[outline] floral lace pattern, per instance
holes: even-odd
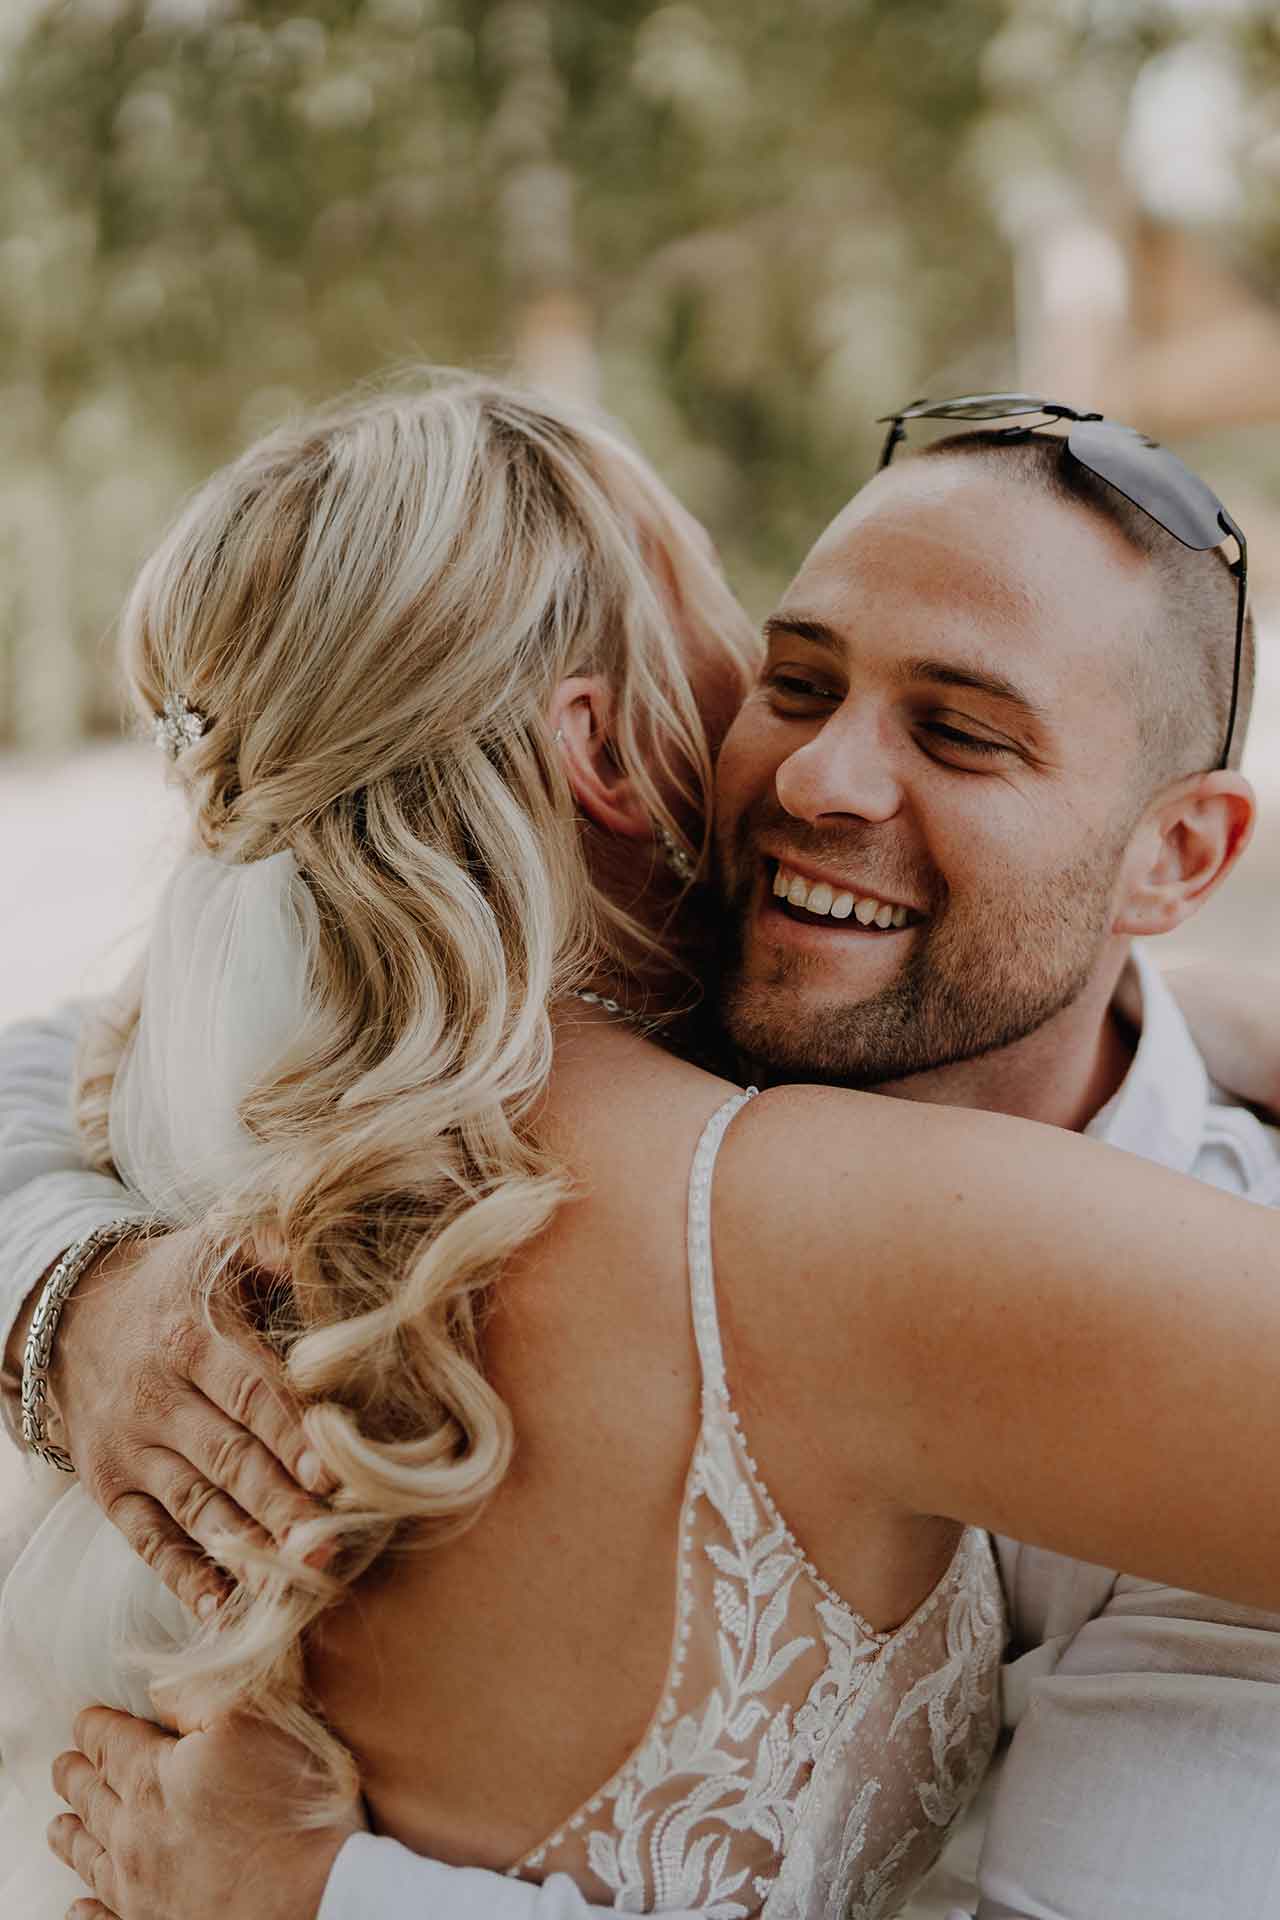
[[[878,1632],[846,1605],[807,1561],[763,1486],[728,1396],[717,1324],[710,1242],[710,1187],[719,1141],[749,1095],[735,1096],[710,1121],[695,1156],[690,1190],[689,1245],[693,1315],[703,1373],[703,1421],[683,1501],[675,1630],[664,1695],[643,1742],[614,1776],[557,1831],[510,1870],[532,1879],[566,1871],[593,1902],[632,1914],[696,1907],[715,1920],[880,1920],[897,1911],[940,1852],[947,1829],[975,1792],[990,1759],[998,1728],[997,1679],[1005,1627],[997,1575],[987,1536],[968,1530],[937,1587],[900,1629]]]

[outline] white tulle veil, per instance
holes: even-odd
[[[315,905],[288,851],[254,863],[234,866],[199,853],[185,855],[163,890],[143,968],[141,1015],[114,1082],[110,1108],[110,1148],[121,1177],[170,1222],[191,1222],[254,1181],[264,1152],[240,1120],[241,1102],[287,1051],[302,1025],[318,929]],[[45,1470],[31,1488],[29,1524],[34,1530],[0,1591],[0,1915],[9,1920],[58,1920],[86,1888],[45,1846],[45,1825],[63,1807],[49,1784],[51,1761],[69,1744],[74,1715],[93,1700],[149,1717],[154,1711],[146,1683],[147,1657],[181,1647],[193,1629],[185,1611],[79,1486]]]
[[[110,1104],[110,1145],[120,1177],[169,1221],[190,1222],[252,1180],[263,1151],[239,1118],[243,1099],[287,1052],[302,1026],[318,933],[317,909],[288,850],[256,862],[232,865],[198,852],[182,858],[160,900],[144,965],[140,1018],[115,1077]]]

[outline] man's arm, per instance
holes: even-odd
[[[264,1530],[278,1539],[317,1510],[303,1488],[322,1493],[331,1482],[308,1445],[298,1406],[275,1356],[243,1326],[211,1333],[191,1284],[192,1234],[176,1233],[110,1248],[80,1277],[59,1321],[49,1373],[60,1441],[69,1449],[85,1487],[139,1553],[189,1608],[218,1603],[230,1582],[205,1554],[218,1532]],[[0,1032],[0,1344],[4,1351],[3,1400],[12,1428],[27,1326],[46,1273],[67,1247],[100,1225],[150,1219],[149,1207],[115,1180],[86,1170],[70,1106],[81,1015],[73,1009]]]
[[[293,1820],[291,1801],[309,1779],[304,1750],[264,1724],[233,1716],[183,1735],[102,1707],[80,1714],[74,1727],[78,1748],[58,1756],[52,1783],[70,1810],[48,1828],[49,1846],[119,1920],[180,1913],[188,1920],[391,1920],[582,1920],[614,1910],[591,1906],[569,1878],[558,1874],[540,1887],[495,1872],[449,1867],[418,1856],[393,1840],[366,1833],[362,1807],[350,1804],[328,1828],[306,1828]],[[699,1916],[682,1910],[668,1920],[699,1920]]]
[[[591,1905],[568,1877],[559,1873],[540,1886],[486,1871],[451,1867],[420,1857],[392,1840],[360,1832],[348,1839],[335,1861],[316,1920],[588,1920],[611,1911]],[[703,1920],[703,1916],[685,1911],[667,1913],[667,1920]]]
[[[147,1208],[116,1180],[87,1170],[70,1106],[74,1064],[81,1023],[81,1010],[72,1006],[49,1018],[25,1022],[0,1032],[0,1351],[3,1355],[3,1389],[10,1403],[20,1386],[23,1343],[43,1280],[64,1249],[85,1235],[116,1220],[146,1219]]]
[[[1075,1632],[1007,1671],[1008,1713],[1016,1729],[997,1787],[979,1867],[979,1920],[1060,1920],[1086,1913],[1112,1920],[1274,1920],[1280,1906],[1280,1617],[1118,1576],[1105,1606]],[[1018,1585],[1043,1592],[1072,1564],[1024,1547],[1013,1573],[1012,1608],[1018,1614]]]

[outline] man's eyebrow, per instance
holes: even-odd
[[[1018,707],[1037,724],[1045,724],[1048,717],[1045,708],[1029,694],[1005,676],[991,670],[924,658],[904,662],[897,677],[904,682],[926,681],[977,691]]]
[[[832,653],[843,655],[847,650],[845,642],[836,631],[822,622],[779,614],[764,621],[763,632],[766,641],[783,636],[798,638]]]
[[[1017,684],[997,671],[975,665],[968,666],[930,658],[916,658],[902,663],[895,676],[903,683],[930,682],[979,692],[1018,708],[1036,725],[1048,725],[1048,715],[1042,704]],[[766,641],[788,637],[797,638],[842,658],[848,655],[850,642],[835,629],[823,622],[809,618],[780,614],[765,620],[763,631]]]

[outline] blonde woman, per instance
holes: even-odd
[[[893,1912],[927,1868],[990,1756],[1002,1623],[985,1526],[1262,1605],[1280,1589],[1274,1217],[1049,1129],[809,1087],[750,1094],[661,1046],[650,1029],[689,992],[671,922],[703,847],[713,743],[738,691],[749,643],[704,548],[653,476],[607,430],[485,382],[362,403],[266,440],[200,494],[144,571],[124,617],[125,658],[136,699],[172,750],[194,837],[165,894],[141,976],[89,1036],[79,1112],[87,1140],[167,1222],[193,1223],[212,1315],[225,1319],[264,1260],[279,1278],[248,1301],[304,1401],[307,1442],[338,1488],[328,1513],[279,1538],[210,1537],[238,1585],[199,1629],[78,1488],[53,1506],[4,1589],[2,1752],[29,1795],[91,1700],[146,1711],[148,1678],[179,1726],[240,1707],[292,1736],[314,1761],[314,1818],[349,1822],[359,1780],[371,1826],[421,1852],[540,1879],[561,1870],[600,1902],[637,1912],[696,1906],[716,1916]],[[3,1911],[52,1920],[81,1889],[16,1805],[4,1841]]]

